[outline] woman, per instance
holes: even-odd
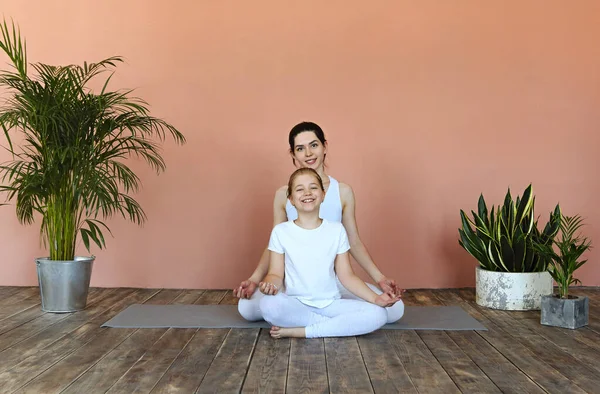
[[[276,225],[271,232],[268,248],[271,252],[269,272],[258,288],[265,295],[260,302],[260,308],[265,320],[272,325],[270,335],[275,338],[292,337],[311,338],[353,336],[367,334],[380,328],[387,322],[387,314],[384,307],[392,305],[401,298],[388,293],[376,294],[352,270],[348,253],[350,247],[346,231],[342,223],[320,218],[319,215],[325,192],[322,180],[314,169],[304,167],[298,169],[289,177],[287,193],[290,202],[297,210],[298,218]],[[341,299],[337,278],[348,289],[362,300]],[[285,285],[285,293],[278,291]]]
[[[327,152],[327,142],[323,131],[317,124],[310,122],[302,122],[292,128],[289,134],[290,155],[296,167],[305,167],[314,169],[322,179],[325,191],[325,198],[320,208],[320,217],[333,222],[341,222],[347,232],[351,249],[350,254],[380,288],[367,284],[373,291],[379,294],[386,292],[397,295],[403,291],[398,289],[394,280],[385,276],[374,263],[366,248],[361,241],[358,231],[355,216],[355,202],[353,190],[349,185],[340,182],[325,173],[325,160]],[[266,247],[257,267],[250,277],[233,290],[234,296],[239,297],[238,310],[245,319],[252,321],[264,319],[260,307],[260,300],[264,295],[255,289],[268,273],[270,251]],[[274,200],[274,226],[297,218],[297,211],[287,199],[287,185],[277,190]],[[398,321],[404,313],[404,304],[400,301],[391,306],[386,308],[388,323]],[[338,286],[344,299],[359,299],[346,289],[338,282]]]

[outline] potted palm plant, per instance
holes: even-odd
[[[129,193],[138,190],[141,181],[124,160],[133,155],[143,159],[158,172],[165,170],[165,163],[159,152],[159,145],[150,138],[157,136],[162,141],[169,133],[177,143],[185,143],[185,137],[173,126],[149,115],[146,102],[138,98],[130,97],[131,91],[111,91],[107,89],[110,76],[103,81],[103,86],[97,93],[88,87],[91,80],[123,60],[119,57],[112,57],[91,64],[58,66],[40,63],[32,64],[33,76],[29,71],[25,42],[13,23],[11,30],[4,21],[0,28],[1,34],[0,47],[12,62],[12,69],[0,71],[0,88],[6,92],[7,98],[0,108],[0,124],[8,141],[8,149],[12,156],[12,160],[0,166],[1,191],[6,193],[7,201],[15,200],[17,218],[21,224],[30,224],[40,219],[40,235],[50,255],[36,260],[42,307],[44,311],[62,313],[85,309],[94,256],[76,256],[79,235],[89,254],[91,242],[101,248],[105,247],[104,231],[111,231],[103,221],[117,213],[139,225],[147,219],[143,209]],[[19,134],[19,146],[13,145],[11,138],[13,131]]]
[[[569,289],[572,284],[582,283],[574,277],[574,272],[588,261],[579,259],[592,246],[589,239],[575,233],[583,226],[583,221],[580,215],[570,216],[562,215],[560,227],[560,238],[556,239],[550,244],[535,245],[536,250],[543,258],[548,260],[548,271],[558,286],[558,294],[554,294],[543,296],[541,302],[541,324],[546,325],[574,329],[587,325],[589,320],[589,302],[587,296],[576,296],[569,294]]]
[[[517,196],[516,201],[512,198],[510,188],[505,197],[503,205],[493,206],[489,212],[483,194],[480,195],[477,212],[471,211],[472,219],[461,209],[460,213],[462,226],[459,230],[459,244],[480,263],[476,267],[476,302],[480,305],[494,309],[511,310],[536,310],[541,308],[541,296],[551,294],[553,289],[552,278],[548,272],[546,262],[533,248],[534,244],[546,245],[551,243],[557,233],[560,221],[560,205],[556,206],[543,230],[538,230],[538,220],[534,217],[535,199],[531,183],[524,191],[522,197]]]

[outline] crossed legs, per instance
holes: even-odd
[[[278,337],[294,336],[310,338],[351,336],[367,334],[376,330],[383,326],[387,320],[386,309],[362,300],[338,299],[328,306],[323,308],[317,308],[305,305],[296,299],[279,292],[276,296],[263,296],[260,300],[260,309],[265,320],[274,326],[271,331],[271,336]]]

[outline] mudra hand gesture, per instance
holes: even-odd
[[[276,285],[270,282],[260,282],[259,287],[260,290],[263,294],[268,295],[274,295],[278,293],[279,289]]]
[[[253,294],[257,287],[256,283],[250,280],[244,280],[246,281],[241,282],[239,287],[233,289],[233,293],[235,297],[240,298],[244,298],[249,299]]]
[[[385,292],[376,297],[373,303],[379,306],[384,307],[389,307],[393,305],[398,301],[401,299],[401,295],[395,295],[391,293],[387,292]]]
[[[398,288],[398,287],[394,279],[383,277],[382,279],[377,282],[377,283],[381,290],[385,293],[389,293],[396,296],[401,297],[402,293],[406,291],[405,290]]]

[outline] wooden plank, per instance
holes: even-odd
[[[224,328],[222,329],[204,329],[198,330],[192,339],[179,355],[151,392],[154,393],[167,393],[171,394],[178,393],[185,394],[195,392],[201,383],[214,358],[221,346],[229,330]]]
[[[292,338],[291,342],[288,375],[286,390],[287,393],[329,393],[330,391],[326,368],[326,360],[324,342],[322,338],[307,339],[301,338]]]
[[[196,329],[181,329],[169,328],[165,334],[112,386],[106,393],[129,393],[133,394],[146,393],[150,392],[196,332]]]
[[[22,363],[13,370],[9,371],[13,374],[13,379],[8,379],[4,386],[7,393],[20,385],[14,382],[25,380],[29,382],[24,386],[20,387],[16,393],[44,393],[59,392],[68,386],[72,380],[100,359],[112,349],[132,334],[135,329],[104,329],[101,333],[66,357],[62,354],[57,357],[65,357],[40,374],[36,375],[39,371],[39,363]],[[51,351],[42,351],[46,359],[55,356]]]
[[[407,372],[395,352],[390,352],[392,346],[383,330],[379,330],[372,333],[357,337],[363,360],[368,372],[374,392],[384,394],[395,392],[406,393],[418,393],[412,382]]]
[[[600,359],[600,346],[598,342],[600,335],[596,334],[592,331],[583,328],[578,330],[565,329],[547,326],[540,324],[539,312],[536,314],[532,314],[527,318],[523,318],[518,321],[519,326],[525,327],[536,333],[547,340],[551,342],[563,351],[571,355],[582,363],[599,372],[600,374],[600,365],[597,364]],[[579,340],[571,334],[574,331],[585,331],[593,335],[596,339],[595,343],[589,345]]]
[[[178,297],[173,303],[173,304],[184,305],[188,305],[193,304],[202,296],[205,291],[203,290],[184,290]]]
[[[395,330],[390,330],[387,334],[388,338],[396,350],[396,353],[399,357],[414,385],[419,392],[460,392],[456,384],[416,332],[412,330],[402,332]],[[434,298],[429,296],[418,289],[412,289],[403,294],[403,302],[408,306],[418,305],[422,306],[433,305],[437,305],[440,303]]]
[[[256,328],[249,329],[231,329],[205,375],[197,391],[199,393],[238,393],[241,389],[260,329]]]
[[[114,306],[114,303],[133,292],[130,288],[107,293],[107,297],[101,298],[92,306],[84,311],[71,314],[58,314],[46,313],[36,319],[21,325],[14,329],[4,334],[0,335],[0,372],[5,370],[16,362],[25,358],[64,336],[67,333],[78,328],[82,325],[91,317],[101,313]]]
[[[469,301],[462,297],[462,291],[444,293],[444,298],[457,303],[478,320],[489,330],[475,332],[479,335],[524,373],[528,376],[538,385],[548,392],[553,393],[585,393],[582,389],[550,365],[541,359],[528,348],[520,343],[512,336],[497,325],[482,312],[482,308],[477,305],[472,297],[473,301]]]
[[[239,301],[239,299],[234,296],[233,295],[232,291],[227,291],[225,295],[221,301],[220,304],[225,305],[237,305]]]
[[[40,393],[61,391],[67,387],[83,373],[100,361],[103,357],[134,333],[137,329],[122,329],[100,328],[100,333],[87,342],[82,346],[67,355],[61,352],[61,359],[25,385],[22,392]],[[148,299],[145,303],[160,304],[167,304],[173,301],[182,291],[180,290],[164,290]]]
[[[484,310],[483,313],[487,314],[495,323],[509,333],[523,345],[528,347],[538,358],[544,361],[580,387],[585,390],[592,392],[600,386],[600,378],[597,371],[592,367],[580,361],[572,354],[568,351],[566,352],[544,337],[537,334],[535,330],[531,330],[523,325],[522,320],[511,319],[509,314],[503,311],[489,310]]]
[[[337,337],[333,338],[324,338],[327,370],[329,384],[331,392],[350,392],[373,393],[373,389],[360,351],[356,337]]]
[[[476,333],[472,331],[453,331],[448,333],[449,336],[494,383],[502,392],[521,393],[533,393],[540,394],[545,392],[534,382],[518,368],[514,365],[492,346]]]
[[[474,331],[448,331],[447,334],[458,346],[492,381],[502,392],[525,393],[544,393],[544,391],[524,373],[486,341]],[[447,305],[459,305],[464,302],[461,298],[448,297],[448,290],[442,291],[430,291],[431,297],[436,297],[439,301]]]
[[[38,303],[17,313],[11,315],[0,321],[0,334],[7,332],[19,326],[35,319],[46,313],[41,308]],[[97,300],[102,299],[99,291],[90,290],[88,297],[88,306],[95,304]],[[110,291],[106,293],[110,294]]]
[[[35,298],[39,301],[39,287],[24,287],[17,289],[19,290],[7,296],[0,298],[0,306],[4,307],[4,306],[13,304],[18,303],[31,298]]]
[[[498,388],[487,376],[456,344],[444,331],[418,331],[419,336],[427,346],[444,369],[462,392],[489,393],[502,393]]]
[[[135,364],[142,359],[149,348],[167,332],[167,328],[158,328],[156,329],[150,329],[136,330],[133,334],[77,379],[65,390],[65,393],[83,393],[92,390],[106,391],[131,369],[136,369]],[[200,303],[204,300],[210,299],[211,295],[200,289],[199,291],[181,291],[171,303],[175,304],[182,303],[186,303],[192,299]],[[147,303],[156,303],[156,297],[153,302],[149,299]],[[214,296],[221,297],[222,293]],[[170,297],[162,300],[166,302]],[[133,376],[131,372],[128,379]],[[140,373],[139,368],[136,373]]]
[[[230,329],[200,329],[195,331],[195,334],[192,339],[168,369],[152,390],[152,392],[173,393],[181,393],[194,392],[200,384],[203,378],[218,350],[221,346]],[[219,290],[206,290],[193,303],[197,305],[209,305],[218,304],[224,297],[227,291]]]
[[[387,330],[386,334],[396,353],[403,365],[416,389],[421,393],[459,393],[460,391],[447,373],[442,367],[415,331],[409,330]]]
[[[291,342],[290,338],[283,338],[276,340],[270,337],[269,330],[263,329],[260,334],[241,393],[285,393],[290,353]]]
[[[0,287],[0,299],[2,299],[6,298],[22,289],[22,287],[8,286],[2,286],[4,287]]]
[[[158,358],[164,361],[169,355],[160,355],[160,349],[154,349],[148,356],[147,352],[169,329],[163,328],[155,329],[138,329],[126,340],[114,349],[95,365],[83,374],[70,385],[64,393],[76,393],[87,392],[92,389],[104,392],[109,389],[114,390],[124,386],[124,392],[132,392],[137,389],[131,386],[132,382],[139,380],[145,383],[138,388],[146,387],[146,392],[150,391],[154,385],[162,376],[170,364],[162,369],[158,376],[150,374],[147,377],[145,368],[153,368],[147,366],[148,362],[146,357]],[[176,298],[169,303],[176,304],[187,303],[192,299],[199,303],[216,296],[220,299],[224,294],[211,295],[203,291],[171,291],[171,296],[177,294]],[[154,304],[166,302],[170,297],[161,301],[156,299],[145,302]],[[155,379],[150,386],[149,381],[153,375]],[[117,388],[110,388],[117,382]],[[198,330],[194,329],[192,335]]]
[[[150,329],[138,330],[129,337],[109,353],[91,368],[82,374],[69,386],[62,393],[66,394],[69,393],[78,394],[80,393],[105,392],[139,360],[144,354],[164,333],[166,329],[160,328]]]
[[[94,322],[93,319],[78,328],[68,333],[62,332],[62,337],[48,344],[41,338],[34,337],[29,341],[33,344],[23,350],[21,346],[9,349],[13,352],[6,352],[1,354],[5,357],[0,358],[2,364],[7,362],[8,366],[7,370],[0,374],[0,392],[9,391],[9,388],[17,388],[22,386],[53,365],[68,355],[88,342],[106,329],[101,329],[98,322]],[[120,303],[125,303],[129,301],[135,300],[135,296],[147,298],[156,291],[140,290],[129,296],[120,300],[117,304],[113,304],[108,307],[113,308],[118,307]],[[16,363],[11,359],[15,359],[20,362]],[[24,342],[19,345],[28,344]]]

